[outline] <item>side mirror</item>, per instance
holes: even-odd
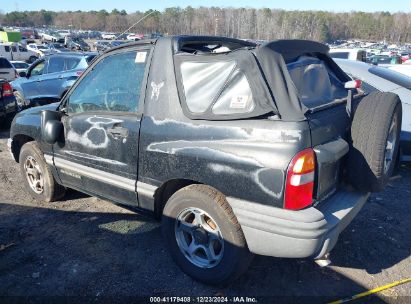
[[[19,71],[19,76],[22,77],[26,77],[27,79],[27,73],[25,71],[21,71],[20,73]]]
[[[60,140],[62,140],[64,135],[63,136],[64,127],[61,121],[61,112],[45,110],[41,112],[41,133],[43,141],[49,144],[53,144]]]

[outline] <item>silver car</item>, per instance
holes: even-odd
[[[362,88],[365,92],[369,93],[373,91],[392,92],[398,95],[402,102],[402,109],[403,113],[402,120],[402,129],[400,137],[400,148],[401,154],[400,156],[402,161],[411,161],[411,77],[409,77],[400,73],[387,68],[368,64],[363,62],[344,59],[333,59],[347,74],[356,79],[360,79],[362,82]]]

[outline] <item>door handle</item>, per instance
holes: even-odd
[[[120,126],[115,126],[112,128],[108,128],[107,131],[110,134],[115,137],[118,136],[123,137],[127,137],[128,135],[128,129]]]

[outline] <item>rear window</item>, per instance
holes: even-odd
[[[348,93],[344,86],[323,61],[314,57],[302,56],[296,61],[287,64],[287,67],[301,101],[307,108],[315,108],[329,103],[334,100],[339,99],[346,98]]]
[[[349,57],[349,52],[333,52],[331,53],[330,51],[330,56],[333,58],[348,59]]]
[[[13,68],[13,67],[9,61],[5,58],[0,58],[0,68]]]
[[[369,72],[382,78],[392,82],[398,85],[406,88],[411,89],[411,77],[409,77],[398,72],[390,70],[390,69],[382,67],[370,67]]]

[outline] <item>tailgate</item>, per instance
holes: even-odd
[[[324,110],[309,114],[309,121],[311,132],[312,145],[316,154],[317,164],[314,197],[317,200],[322,200],[335,191],[339,186],[341,178],[341,166],[343,158],[349,152],[348,138],[351,121],[346,112],[345,104],[341,104]]]

